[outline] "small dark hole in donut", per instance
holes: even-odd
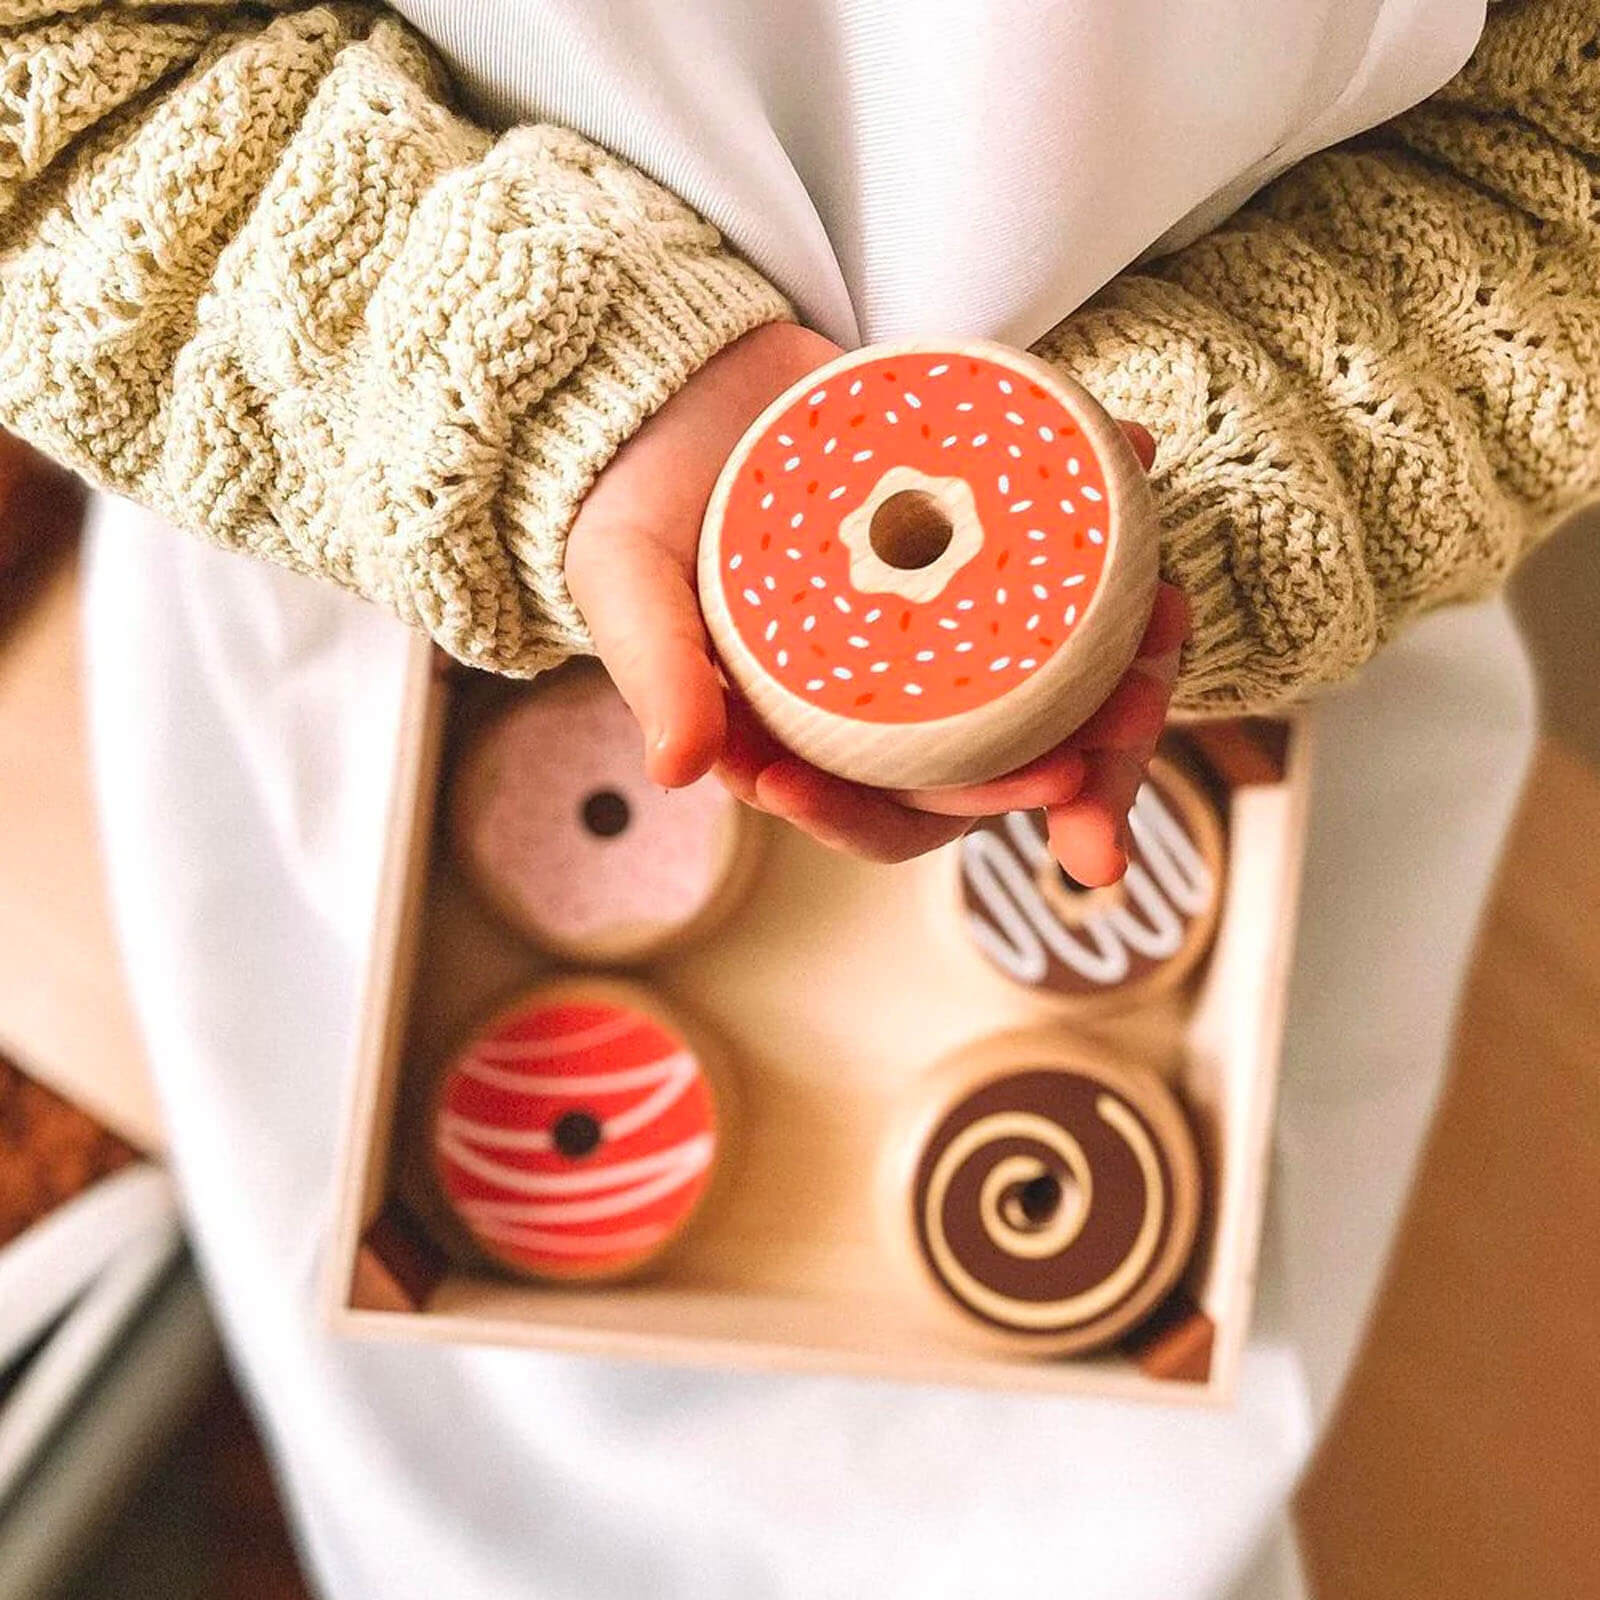
[[[559,1153],[570,1159],[578,1159],[591,1153],[601,1142],[602,1130],[599,1120],[590,1112],[579,1110],[564,1113],[556,1122],[552,1131],[553,1142]]]
[[[931,566],[947,549],[953,536],[953,528],[949,518],[937,499],[921,490],[904,490],[888,496],[874,512],[869,529],[869,541],[874,552],[889,566],[902,570],[915,570]]]
[[[584,798],[581,809],[582,822],[588,831],[601,838],[612,838],[622,833],[628,826],[630,819],[630,809],[624,796],[613,790],[598,790]]]
[[[1069,892],[1075,894],[1082,894],[1090,892],[1089,886],[1083,884],[1072,876],[1063,868],[1058,865],[1056,869],[1061,886]]]
[[[1062,1184],[1055,1175],[1041,1174],[1022,1185],[1016,1196],[1023,1215],[1029,1223],[1037,1227],[1048,1223],[1059,1209],[1063,1196]]]

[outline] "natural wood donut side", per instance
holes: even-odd
[[[942,787],[984,781],[1025,764],[1060,743],[1101,705],[1133,659],[1149,617],[1158,581],[1159,548],[1152,498],[1142,469],[1123,430],[1078,383],[1030,355],[981,341],[882,345],[838,358],[780,396],[753,424],[730,457],[707,505],[699,553],[700,595],[706,622],[725,672],[777,740],[815,765],[855,781],[887,788]],[[861,720],[809,701],[778,680],[754,651],[733,616],[720,569],[730,503],[753,452],[795,403],[848,378],[862,363],[898,357],[978,360],[1003,367],[1068,411],[1104,478],[1104,505],[1096,501],[1096,535],[1104,534],[1104,563],[1092,598],[1049,657],[1011,690],[957,714],[903,722]],[[925,479],[924,498],[943,497],[938,513],[960,538],[966,515],[956,479]],[[834,535],[858,504],[870,512],[876,503],[871,495],[865,502],[824,503],[810,512]],[[837,598],[870,615],[877,590]],[[990,592],[1014,604],[1018,590],[1009,577]],[[797,583],[817,580],[803,558],[793,568]],[[1028,584],[1023,558],[1018,560],[1016,584]],[[832,669],[848,677],[858,668],[853,664]]]

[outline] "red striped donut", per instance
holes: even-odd
[[[786,393],[756,422],[728,463],[708,511],[700,556],[700,593],[713,636],[728,672],[781,739],[810,759],[846,776],[893,786],[974,781],[1019,764],[1057,743],[1103,699],[1131,659],[1155,592],[1155,549],[1144,480],[1123,433],[1080,388],[1035,359],[992,344],[946,348],[880,347],[845,356]]]
[[[446,1068],[436,1104],[431,1142],[438,1185],[455,1216],[486,1255],[524,1274],[547,1279],[609,1280],[635,1273],[657,1259],[683,1232],[699,1210],[709,1187],[723,1134],[723,1110],[699,1052],[652,998],[631,985],[574,979],[546,986],[517,1002],[488,1022]]]

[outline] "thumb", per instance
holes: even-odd
[[[651,780],[670,788],[690,784],[709,770],[721,752],[727,730],[724,696],[699,611],[692,559],[649,534],[626,527],[586,530],[590,536],[569,549],[566,580],[589,628],[601,660],[640,725],[644,737],[646,771]]]

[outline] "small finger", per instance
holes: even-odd
[[[709,770],[721,750],[725,734],[724,694],[709,650],[691,574],[681,558],[646,534],[620,528],[602,543],[606,556],[568,565],[568,584],[589,628],[600,657],[640,725],[644,737],[646,771],[652,780],[670,788],[693,782]],[[585,548],[594,549],[597,541],[591,537]]]
[[[893,796],[900,804],[924,812],[953,817],[979,818],[1064,803],[1077,794],[1085,775],[1085,758],[1080,750],[1064,744],[1011,773],[983,784],[940,789],[897,791]]]
[[[1122,420],[1120,424],[1133,447],[1143,469],[1147,472],[1152,468],[1156,453],[1156,443],[1152,434],[1139,423],[1126,420]]]
[[[756,794],[760,806],[796,826],[826,846],[880,862],[903,862],[943,845],[966,831],[968,819],[945,817],[907,809],[883,793],[845,782],[793,758],[770,765],[757,779]]]
[[[1066,805],[1048,809],[1047,818],[1051,849],[1062,868],[1077,881],[1091,888],[1115,883],[1125,872],[1128,860],[1128,815],[1144,776],[1143,762],[1123,752],[1106,752],[1093,759],[1081,793]]]

